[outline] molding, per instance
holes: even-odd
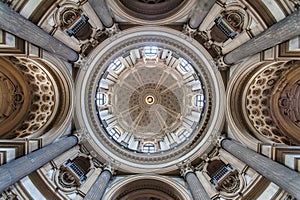
[[[85,71],[80,71],[76,81],[77,82],[76,89],[77,98],[76,113],[76,125],[78,129],[85,126],[90,134],[92,139],[85,144],[89,149],[95,149],[101,159],[111,157],[123,164],[122,168],[134,172],[147,172],[148,170],[163,171],[169,171],[177,169],[176,164],[190,157],[192,161],[202,154],[211,144],[205,142],[210,135],[221,129],[224,122],[224,105],[219,97],[224,97],[224,86],[219,72],[215,71],[211,65],[212,59],[207,51],[199,44],[195,40],[187,41],[181,37],[182,33],[171,29],[157,26],[148,26],[129,29],[114,36],[114,40],[106,40],[95,49],[87,60],[87,63],[91,63]],[[126,151],[111,140],[103,131],[101,127],[97,116],[95,110],[94,96],[96,85],[102,72],[111,60],[125,51],[144,44],[156,44],[175,51],[192,62],[193,66],[196,66],[205,87],[207,94],[209,93],[207,105],[211,106],[210,111],[206,110],[202,122],[199,127],[200,132],[185,145],[172,152],[150,156],[145,155],[141,156],[133,152]],[[109,156],[106,152],[110,152]]]
[[[192,200],[192,198],[187,189],[182,185],[176,181],[168,177],[164,176],[149,174],[142,174],[138,175],[134,175],[123,178],[112,184],[109,189],[103,197],[103,200],[107,200],[114,199],[117,197],[121,197],[131,192],[132,191],[149,189],[153,189],[157,191],[161,191],[169,195],[175,196],[179,199]]]

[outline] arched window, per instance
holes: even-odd
[[[73,178],[77,185],[82,185],[80,184],[87,179],[86,175],[89,171],[91,167],[90,163],[88,158],[82,156],[78,156],[73,160],[69,159],[66,163],[63,164],[62,168],[68,172]],[[71,183],[71,182],[69,183],[70,185]],[[66,182],[68,183],[68,181]]]
[[[191,133],[189,132],[185,129],[181,131],[178,135],[178,137],[181,142],[185,140],[189,137]]]
[[[155,145],[152,143],[148,143],[150,142],[143,144],[142,151],[142,152],[147,153],[151,153],[155,152]]]
[[[180,66],[180,70],[186,73],[187,72],[191,71],[193,68],[192,66],[187,60],[183,59],[182,60],[179,65]]]
[[[118,140],[121,135],[121,133],[119,129],[115,127],[113,127],[109,132],[110,136],[115,140]]]
[[[116,59],[109,65],[109,69],[113,69],[111,70],[116,71],[120,70],[121,66],[122,68],[122,63],[121,62],[118,58]]]
[[[147,46],[145,47],[144,48],[144,52],[147,58],[156,58],[156,57],[158,53],[158,47],[154,46]]]
[[[204,101],[205,103],[204,96],[203,94],[197,94],[195,97],[195,106],[201,108],[205,107],[204,106]]]
[[[214,160],[210,162],[207,167],[207,172],[208,174],[211,178],[210,182],[215,185],[218,185],[218,181],[219,182],[224,178],[225,178],[227,174],[233,171],[233,169],[230,164],[228,164],[226,165],[223,161],[219,160]]]
[[[98,92],[96,96],[96,100],[97,106],[102,106],[106,104],[107,98],[106,94],[101,92]]]

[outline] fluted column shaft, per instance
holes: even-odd
[[[107,187],[112,175],[112,174],[109,170],[105,170],[105,168],[101,173],[100,175],[90,189],[84,198],[84,200],[101,200]]]
[[[249,56],[251,56],[262,51],[281,43],[300,35],[300,9],[299,9],[293,13],[277,23],[273,25],[264,31],[243,44],[227,54],[224,58],[224,62],[227,64],[232,64],[237,62]]]
[[[12,161],[4,165],[0,166],[0,192],[1,192],[11,185],[15,183],[24,177],[41,167],[53,159],[60,155],[74,146],[79,142],[76,136],[71,136],[60,140],[59,141],[46,146],[40,149],[30,153],[22,157]]]
[[[113,19],[110,14],[106,3],[105,0],[90,0],[88,1],[92,7],[102,23],[106,28],[108,28],[112,27],[114,23]]]
[[[43,30],[30,21],[11,9],[7,5],[0,1],[0,14],[1,18],[0,23],[0,29],[4,30],[13,34],[27,41],[48,51],[49,52],[53,53],[66,60],[74,62],[78,59],[78,53]]]
[[[207,15],[210,10],[215,3],[215,0],[198,0],[198,3],[195,9],[194,10],[192,15],[189,21],[189,26],[193,29],[197,29],[200,25],[204,19]]]
[[[221,147],[249,166],[254,169],[263,176],[277,185],[295,197],[295,198],[300,199],[300,194],[299,190],[300,182],[300,173],[290,169],[285,166],[270,159],[266,157],[261,155],[254,151],[245,147],[238,143],[224,138],[221,142]]]
[[[187,182],[191,192],[194,200],[210,200],[210,199],[206,191],[200,182],[198,178],[194,172],[188,172],[185,176],[185,178]]]

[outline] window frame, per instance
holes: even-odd
[[[108,132],[111,137],[112,138],[117,141],[121,136],[121,131],[116,127],[112,127],[114,128],[111,128]]]
[[[147,142],[143,144],[142,148],[142,152],[145,153],[154,153],[156,150],[155,144],[151,142]]]

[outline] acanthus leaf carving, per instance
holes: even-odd
[[[241,183],[240,178],[238,173],[233,173],[231,174],[230,174],[227,178],[223,180],[219,188],[220,191],[228,193],[235,193],[240,190],[240,185]]]

